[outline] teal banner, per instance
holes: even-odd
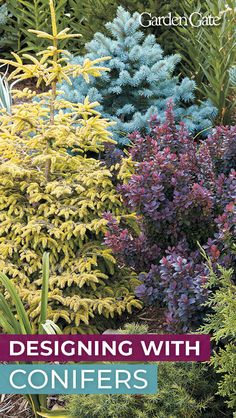
[[[0,393],[3,394],[152,394],[157,393],[157,365],[137,364],[111,364],[69,365],[49,364],[45,365],[37,364],[32,365],[26,364],[8,364],[0,366]]]

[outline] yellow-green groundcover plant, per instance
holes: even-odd
[[[49,0],[52,19],[52,34],[31,30],[40,38],[47,39],[51,45],[36,56],[22,55],[28,61],[25,65],[19,55],[13,54],[16,61],[0,61],[14,67],[9,79],[20,81],[31,78],[37,78],[37,86],[44,82],[49,91],[39,94],[26,89],[14,91],[14,104],[9,112],[2,110],[0,116],[0,270],[11,278],[27,309],[28,314],[33,325],[37,323],[40,312],[40,302],[42,255],[44,251],[49,251],[51,270],[48,299],[48,317],[69,333],[83,333],[102,331],[105,322],[111,318],[140,307],[140,303],[134,298],[134,288],[138,281],[131,271],[118,268],[111,251],[102,244],[106,223],[103,217],[104,211],[109,211],[120,217],[124,211],[122,201],[113,184],[111,172],[97,159],[90,156],[103,151],[105,142],[113,142],[108,131],[109,122],[101,117],[94,109],[96,103],[71,104],[65,100],[57,100],[57,83],[79,75],[88,80],[89,76],[100,76],[101,71],[108,69],[95,66],[108,57],[93,61],[87,60],[81,65],[71,65],[67,60],[68,53],[60,48],[60,42],[80,35],[71,35],[68,28],[58,33],[53,0]],[[72,155],[68,154],[68,149],[72,150]]]

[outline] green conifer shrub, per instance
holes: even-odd
[[[159,390],[157,394],[149,395],[77,395],[67,398],[67,406],[70,418],[170,418],[193,418],[197,417],[214,418],[219,416],[231,417],[231,412],[226,408],[222,399],[216,395],[217,387],[217,377],[212,368],[206,364],[196,363],[160,363],[158,366],[158,386]],[[122,334],[148,334],[148,326],[132,323],[126,324],[124,328],[117,331]],[[223,410],[225,415],[221,415]]]
[[[41,282],[42,255],[44,251],[50,252],[51,273],[49,285],[48,306],[48,318],[59,324],[67,332],[95,332],[102,327],[103,320],[109,319],[140,306],[133,293],[133,289],[137,281],[132,273],[126,269],[118,269],[111,251],[103,246],[102,242],[106,224],[102,213],[109,211],[116,215],[121,215],[124,210],[121,199],[112,181],[112,174],[101,162],[88,156],[89,152],[98,153],[104,150],[104,143],[112,142],[108,129],[109,123],[94,110],[96,103],[85,102],[73,105],[65,100],[57,101],[57,83],[72,76],[100,76],[102,69],[96,65],[102,60],[93,61],[87,60],[81,65],[70,65],[65,58],[66,51],[60,49],[59,43],[76,35],[68,35],[68,29],[58,32],[53,0],[50,0],[52,19],[52,33],[33,31],[39,38],[48,39],[52,44],[37,57],[26,54],[24,56],[30,63],[24,64],[19,55],[14,54],[15,61],[2,60],[5,64],[12,65],[15,69],[9,77],[18,81],[34,77],[48,86],[49,91],[38,95],[35,102],[36,93],[28,90],[15,91],[15,95],[22,100],[11,107],[11,114],[3,111],[0,116],[0,270],[12,279],[21,298],[24,302],[32,322],[38,322]],[[76,148],[76,154],[71,156],[67,153],[68,148]]]
[[[211,308],[211,313],[207,315],[205,323],[201,330],[205,333],[211,333],[214,346],[214,353],[211,361],[216,371],[221,377],[218,387],[218,392],[221,396],[226,397],[226,403],[231,408],[236,409],[236,285],[233,276],[236,270],[234,265],[230,270],[218,265],[218,273],[213,268],[210,259],[208,259],[209,273],[209,286],[212,292],[210,297],[206,305]],[[236,255],[236,246],[234,243],[234,251]]]

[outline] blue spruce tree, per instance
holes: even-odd
[[[92,41],[86,44],[87,53],[84,58],[95,59],[99,57],[110,56],[111,58],[107,65],[111,71],[98,78],[92,78],[88,84],[80,77],[73,79],[71,86],[66,83],[62,84],[61,89],[65,98],[72,102],[82,102],[87,95],[91,101],[97,101],[101,104],[98,109],[106,117],[117,123],[112,128],[114,137],[121,146],[128,143],[127,134],[137,130],[148,129],[148,121],[153,114],[157,114],[161,121],[164,121],[166,104],[169,99],[173,101],[177,120],[183,120],[191,131],[199,132],[212,126],[212,119],[216,113],[216,109],[207,101],[199,105],[193,105],[195,82],[186,77],[180,80],[178,76],[173,75],[176,66],[180,60],[179,54],[163,57],[163,52],[154,35],[145,35],[140,29],[139,14],[135,12],[132,16],[120,6],[117,11],[117,16],[112,23],[107,23],[106,27],[111,34],[111,38],[101,33],[96,33]],[[73,62],[81,63],[84,57],[74,57]]]

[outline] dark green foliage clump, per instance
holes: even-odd
[[[198,0],[186,0],[179,2],[180,16],[188,16],[194,11],[202,14],[202,16],[217,16],[221,17],[220,23],[216,26],[206,26],[194,27],[190,25],[186,26],[179,26],[173,29],[175,32],[175,46],[182,56],[181,67],[184,74],[196,81],[198,93],[198,98],[203,98],[208,97],[218,109],[218,124],[231,124],[235,116],[235,91],[230,80],[230,69],[235,64],[236,58],[236,54],[235,41],[236,37],[235,26],[235,0],[230,0],[226,2],[223,0],[209,0],[205,2],[201,2]]]
[[[177,0],[172,1],[138,0],[56,0],[55,4],[58,21],[58,23],[61,28],[70,26],[76,33],[81,33],[83,37],[77,41],[71,40],[69,50],[75,54],[81,53],[86,42],[89,42],[97,31],[104,33],[105,29],[105,23],[111,20],[115,17],[118,6],[121,5],[131,12],[137,11],[141,13],[145,11],[154,15],[164,15],[173,9],[178,10],[179,8]],[[0,47],[3,54],[8,54],[11,49],[17,52],[21,51],[34,52],[39,51],[41,47],[45,46],[44,40],[40,39],[35,40],[27,30],[33,28],[37,30],[47,31],[50,24],[50,16],[48,12],[48,0],[5,0],[0,9],[0,32],[1,36],[0,43]],[[147,33],[154,33],[163,46],[164,50],[171,53],[173,49],[173,37],[169,36],[169,28],[164,27],[152,27],[146,29]]]
[[[0,51],[4,50],[11,40],[11,36],[10,35],[6,33],[6,30],[10,17],[9,11],[7,7],[6,3],[5,3],[0,6]]]
[[[153,16],[165,16],[171,11],[180,12],[181,8],[180,4],[178,0],[99,0],[74,0],[68,0],[71,6],[77,19],[71,23],[75,30],[83,35],[83,44],[91,40],[96,32],[100,32],[105,33],[105,23],[114,19],[118,6],[122,6],[131,13],[137,12],[142,13],[149,13]],[[144,32],[154,34],[166,53],[173,53],[174,45],[174,31],[172,27],[160,26],[151,26],[150,28],[146,28]]]
[[[3,51],[2,52],[6,55],[10,54],[11,51],[33,53],[39,52],[43,48],[48,46],[48,42],[41,38],[36,38],[33,34],[29,32],[29,29],[42,30],[40,31],[49,32],[51,23],[48,4],[48,0],[6,0],[5,5],[8,11],[8,18],[7,23],[3,28],[7,42]],[[70,22],[70,0],[55,0],[55,9],[58,27],[59,30],[69,26],[71,27]],[[79,42],[73,40],[70,44],[67,48],[72,47]]]

